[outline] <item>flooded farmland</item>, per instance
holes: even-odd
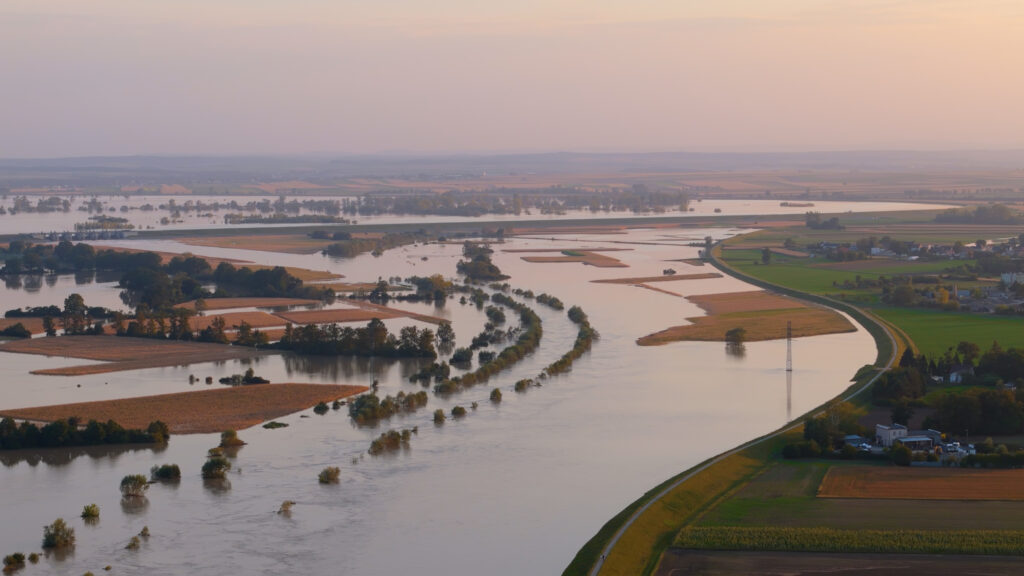
[[[6,521],[0,527],[5,552],[38,550],[43,525],[63,516],[76,530],[78,543],[68,557],[43,559],[47,573],[78,574],[110,565],[124,573],[326,573],[388,575],[430,569],[457,574],[559,574],[578,549],[612,516],[658,482],[711,456],[774,429],[844,390],[857,369],[875,358],[874,343],[866,331],[798,339],[793,344],[794,368],[791,397],[787,398],[785,341],[747,343],[743,357],[727,354],[723,343],[685,342],[656,347],[637,347],[635,339],[704,313],[683,297],[622,284],[594,284],[590,280],[661,275],[668,266],[684,274],[711,270],[676,261],[697,256],[690,242],[741,230],[640,230],[614,235],[511,239],[495,247],[493,258],[513,287],[548,293],[585,310],[601,337],[571,370],[521,394],[511,388],[516,380],[533,377],[573,346],[577,328],[561,313],[531,302],[544,324],[540,349],[487,383],[446,398],[432,394],[426,409],[367,428],[354,425],[343,409],[316,416],[310,409],[278,420],[291,426],[271,431],[257,426],[238,433],[248,443],[236,454],[226,485],[204,483],[198,474],[207,450],[219,443],[217,434],[176,436],[162,449],[60,450],[40,457],[3,453],[0,481]],[[87,361],[0,353],[0,407],[9,408],[193,390],[188,375],[219,377],[244,371],[249,365],[236,361],[72,377],[30,375],[31,370]],[[452,276],[462,247],[451,244],[422,244],[346,260],[194,246],[156,240],[126,244],[136,248],[192,253],[339,272],[354,282],[437,273]],[[251,362],[256,372],[274,382],[331,382],[366,385],[378,380],[381,395],[423,389],[407,380],[423,361],[309,357],[272,353]],[[89,304],[122,308],[113,279],[44,278],[34,290],[9,285],[0,291],[2,308],[60,303],[71,292],[80,292]],[[144,505],[123,506],[117,486],[121,477],[172,461],[183,469],[180,484],[154,484]],[[530,263],[516,249],[626,248],[613,254],[629,268],[598,268],[577,263]],[[441,307],[400,302],[395,307],[451,319],[461,346],[484,327],[484,313],[455,299]],[[419,428],[407,451],[373,458],[366,453],[371,440],[388,428]],[[673,293],[688,295],[751,290],[750,285],[723,277],[665,283]],[[431,412],[478,404],[466,417],[435,426]],[[318,485],[317,474],[326,465],[342,469],[339,485]],[[88,526],[77,515],[90,502],[101,506],[101,520]],[[123,548],[145,525],[153,535],[137,551]],[[488,401],[489,390],[500,387],[505,398],[498,406]],[[386,321],[390,328],[425,324],[401,318]],[[284,499],[297,502],[288,516],[275,513]]]

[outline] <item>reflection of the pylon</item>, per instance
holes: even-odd
[[[786,387],[787,391],[786,408],[787,411],[786,420],[787,423],[792,420],[792,378],[793,372],[787,369],[786,374]]]

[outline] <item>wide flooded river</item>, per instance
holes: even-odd
[[[656,276],[670,266],[682,274],[714,271],[674,260],[697,256],[688,243],[741,230],[659,229],[612,235],[510,240],[496,247],[494,259],[516,287],[550,293],[585,310],[601,337],[570,371],[522,394],[511,390],[515,380],[534,376],[571,347],[577,330],[562,313],[530,302],[543,321],[544,336],[538,351],[485,384],[446,399],[432,395],[425,410],[369,428],[356,427],[342,409],[319,417],[310,410],[278,419],[291,425],[274,431],[256,427],[238,433],[247,442],[234,459],[228,488],[203,484],[198,471],[218,435],[174,436],[164,450],[56,451],[41,458],[2,453],[0,553],[39,551],[43,525],[63,516],[77,530],[77,544],[70,555],[42,559],[46,573],[79,574],[112,565],[115,573],[201,574],[557,574],[608,519],[657,483],[709,457],[776,428],[845,389],[856,370],[876,357],[872,340],[865,331],[795,340],[791,398],[787,398],[785,341],[749,343],[744,357],[729,356],[721,343],[679,343],[658,347],[637,347],[636,338],[703,314],[699,308],[680,296],[624,285],[590,283],[593,279]],[[0,353],[0,407],[15,407],[189,390],[188,375],[215,376],[241,372],[247,367],[239,361],[66,378],[30,375],[29,370],[83,361]],[[345,260],[180,245],[169,241],[149,241],[132,247],[181,251],[341,272],[350,282],[400,275],[454,274],[461,246],[426,244]],[[422,389],[408,380],[418,363],[267,355],[255,362],[256,372],[276,382],[380,383],[381,395]],[[67,277],[32,280],[33,292],[11,286],[0,291],[2,308],[60,303],[69,292],[81,292],[89,305],[120,306],[114,284]],[[528,263],[510,248],[626,247],[611,254],[629,268],[598,268],[572,263]],[[178,485],[152,485],[145,506],[122,506],[118,485],[124,474],[147,473],[152,465],[174,462],[184,473]],[[455,299],[438,309],[431,305],[399,303],[397,307],[451,318],[461,346],[480,330],[486,320],[480,311]],[[419,427],[409,450],[387,458],[366,455],[369,442],[385,429]],[[727,277],[658,285],[683,295],[751,290],[751,286]],[[432,411],[479,403],[465,418],[434,426]],[[318,485],[317,474],[325,465],[341,467],[340,485]],[[101,506],[99,524],[87,526],[77,515],[90,502]],[[123,548],[146,524],[152,535],[137,551]],[[505,401],[495,406],[486,399],[491,388],[501,387]],[[275,513],[284,499],[297,502],[289,516]],[[415,323],[400,319],[387,321],[394,328]]]
[[[277,196],[184,196],[164,195],[56,196],[67,201],[67,211],[41,212],[13,212],[18,196],[0,197],[0,234],[74,232],[76,224],[87,223],[92,216],[127,218],[136,230],[181,230],[241,227],[272,227],[307,226],[311,223],[253,224],[225,222],[226,215],[271,217]],[[672,209],[661,212],[648,212],[569,210],[559,214],[543,214],[536,210],[513,214],[490,214],[478,217],[429,215],[337,215],[358,225],[422,223],[448,223],[488,221],[503,222],[576,219],[694,217],[751,215],[801,215],[810,210],[826,213],[896,211],[940,208],[944,206],[896,202],[866,202],[816,201],[809,205],[783,205],[779,200],[743,200],[709,199],[690,202],[687,211]],[[298,201],[331,202],[356,199],[336,196],[297,196]],[[325,215],[311,207],[288,213],[292,216]],[[28,196],[33,205],[46,196]],[[220,203],[221,207],[214,209],[202,207]],[[235,208],[223,206],[233,201]]]

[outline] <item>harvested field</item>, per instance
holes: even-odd
[[[282,234],[278,235],[243,235],[210,237],[206,236],[181,238],[179,241],[188,245],[213,247],[300,254],[313,254],[325,248],[332,241],[314,239],[304,234]]]
[[[844,317],[828,309],[806,307],[775,310],[766,310],[700,317],[688,319],[694,324],[683,326],[676,326],[639,338],[636,343],[643,346],[660,345],[678,341],[724,341],[726,331],[735,328],[743,328],[746,332],[745,338],[747,342],[780,339],[786,338],[787,321],[792,322],[792,336],[800,337],[857,331],[855,327]]]
[[[301,311],[289,311],[276,314],[280,319],[296,324],[311,324],[357,322],[368,322],[374,318],[387,319],[401,317],[405,315],[398,312],[374,310],[368,310],[356,308],[348,308],[344,309],[332,309]]]
[[[24,318],[4,318],[0,319],[0,330],[2,330],[20,323],[34,335],[44,333],[43,326],[43,319],[34,317],[26,317]]]
[[[760,290],[740,292],[689,296],[688,299],[702,308],[710,315],[778,309],[803,308],[805,304],[794,299]]]
[[[190,195],[193,191],[185,186],[178,184],[161,184],[159,193],[162,195]]]
[[[406,317],[430,323],[439,324],[446,321],[441,318],[406,311],[370,303],[365,301],[347,301],[353,308],[282,312],[275,315],[295,324],[350,322],[367,322],[374,318],[385,319]]]
[[[584,251],[572,251],[578,253],[578,255],[548,256],[523,256],[522,260],[533,263],[580,263],[597,267],[628,267],[628,265],[623,263],[618,259],[592,252]]]
[[[328,280],[335,280],[344,278],[344,275],[333,273],[333,272],[291,267],[284,267],[289,274],[298,278],[304,282],[316,282]],[[243,267],[254,270],[267,269],[273,269],[275,266],[263,265],[253,265],[247,264]]]
[[[234,329],[241,325],[242,322],[246,322],[253,328],[261,328],[273,326],[283,326],[284,322],[279,317],[260,311],[252,312],[237,312],[194,317],[190,320],[190,324],[193,331],[200,331],[210,326],[216,318],[224,318],[226,329]]]
[[[366,310],[397,314],[402,317],[406,317],[429,323],[440,324],[449,321],[443,318],[392,308],[361,300],[348,301],[350,305]]]
[[[636,284],[635,286],[646,289],[678,297],[683,297],[683,295],[679,293],[670,291],[646,284]]]
[[[315,284],[315,286],[328,288],[337,292],[355,292],[362,291],[369,292],[376,288],[377,283],[373,282],[336,282],[332,283]],[[411,290],[409,287],[403,286],[388,285],[388,291],[390,292]]]
[[[699,273],[697,274],[679,274],[658,276],[592,280],[593,283],[622,284],[632,285],[648,283],[706,279],[723,277],[720,273]]]
[[[244,188],[254,188],[270,194],[274,194],[280,191],[307,190],[316,190],[328,187],[305,181],[278,181],[244,186]]]
[[[212,268],[216,268],[220,264],[224,262],[231,264],[237,267],[242,264],[247,264],[247,261],[227,258],[220,258],[196,255],[188,253],[181,253],[165,252],[137,249],[118,246],[112,246],[94,245],[95,250],[110,250],[118,252],[133,253],[152,252],[159,255],[163,264],[170,262],[174,257],[181,256],[195,256],[206,260]]]
[[[670,548],[662,555],[654,576],[693,576],[722,575],[777,576],[783,574],[794,576],[806,576],[827,574],[837,576],[855,576],[897,574],[927,574],[931,576],[960,576],[964,574],[983,574],[993,576],[1007,576],[1024,572],[1024,560],[1012,557],[905,554],[765,552],[727,551],[704,551]]]
[[[504,253],[561,253],[566,251],[587,252],[602,252],[625,251],[633,250],[629,248],[589,248],[569,247],[567,248],[534,248],[512,249],[506,249],[500,250]]]
[[[965,501],[977,500],[1024,501],[1024,469],[992,470],[949,468],[892,468],[860,467],[831,467],[818,489],[818,497],[825,498],[951,500]]]
[[[262,353],[250,348],[236,347],[219,344],[107,336],[63,336],[52,338],[43,338],[13,341],[0,345],[0,351],[86,359],[107,362],[101,364],[37,370],[34,374],[62,375],[69,376],[168,366],[175,366],[214,361],[221,361],[252,357]]]
[[[229,429],[240,430],[311,407],[322,401],[327,402],[361,393],[369,389],[363,386],[303,384],[261,384],[132,398],[28,408],[0,412],[1,416],[47,422],[76,416],[84,420],[115,421],[127,428],[145,428],[151,422],[158,420],[165,422],[173,434],[214,433]]]
[[[304,306],[321,304],[315,300],[292,298],[268,298],[256,297],[244,298],[213,298],[205,299],[206,310],[216,310],[253,307],[262,308],[267,308],[291,306]],[[176,305],[177,308],[195,309],[195,300]]]

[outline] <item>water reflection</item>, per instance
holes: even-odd
[[[746,355],[747,350],[743,343],[727,342],[725,348],[726,356],[732,359],[738,360],[743,359]]]
[[[206,490],[212,494],[223,496],[229,492],[231,488],[231,482],[226,478],[221,479],[211,478],[203,478],[203,485]]]
[[[144,496],[137,496],[131,497],[122,498],[120,502],[120,507],[125,514],[132,515],[140,515],[145,513],[149,506],[149,500]]]
[[[332,356],[301,356],[290,353],[282,354],[286,373],[290,376],[295,375],[317,376],[326,380],[336,381],[347,380],[376,380],[384,378],[396,365],[404,381],[431,362],[427,359],[398,359]]]
[[[93,459],[108,458],[116,461],[119,456],[125,453],[144,451],[152,451],[155,455],[167,450],[167,444],[137,445],[126,445],[112,445],[59,448],[0,451],[0,463],[7,467],[12,467],[24,462],[33,467],[41,463],[51,466],[63,466],[69,464],[80,456],[88,456]]]
[[[37,292],[41,289],[43,281],[42,275],[34,274],[22,276],[22,288],[26,291],[32,293]]]
[[[76,285],[81,285],[94,283],[96,274],[94,270],[82,270],[74,272],[74,280]]]

